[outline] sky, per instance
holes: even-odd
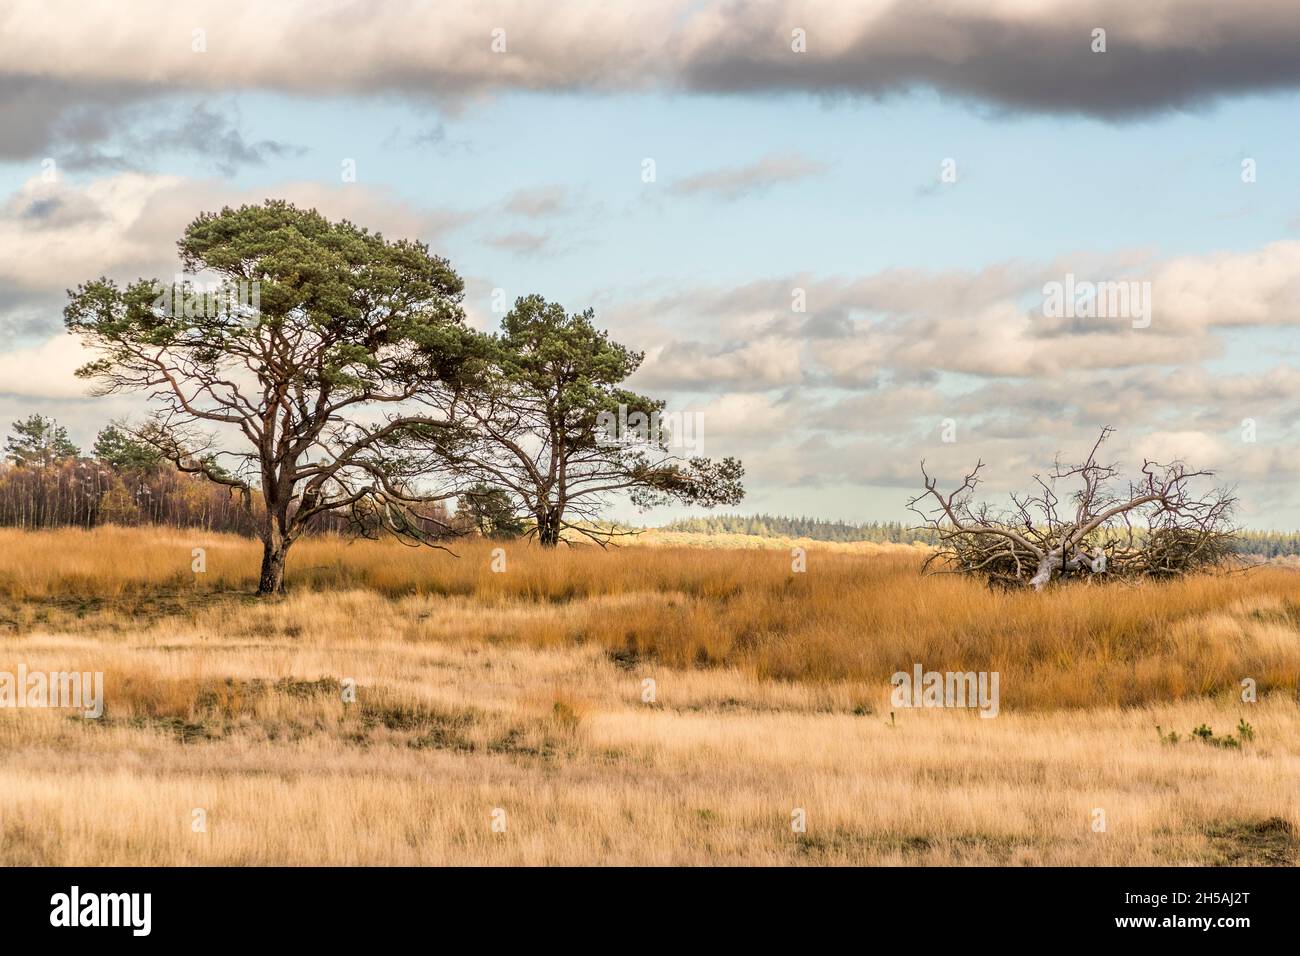
[[[1300,11],[1280,0],[1118,2],[1035,0],[872,2],[406,2],[159,2],[118,3],[9,0],[0,10],[0,424],[37,412],[57,417],[84,446],[107,421],[145,412],[139,397],[93,397],[71,371],[89,357],[61,327],[67,288],[104,274],[123,281],[176,274],[175,241],[197,213],[279,197],[396,236],[423,239],[464,277],[469,321],[491,330],[516,296],[537,292],[575,312],[590,307],[613,338],[646,354],[630,384],[697,418],[705,455],[743,459],[748,496],[738,510],[857,520],[902,520],[925,466],[947,486],[983,460],[986,495],[996,500],[1062,459],[1082,458],[1104,425],[1115,427],[1108,452],[1128,469],[1178,457],[1238,488],[1241,522],[1260,529],[1300,527],[1297,326],[1300,322],[1300,56]],[[1117,315],[1053,310],[1048,288],[1067,283],[1124,283],[1134,296]],[[641,515],[616,504],[613,516],[647,523],[698,512],[677,508]]]

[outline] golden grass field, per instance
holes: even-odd
[[[0,863],[11,865],[371,864],[1294,864],[1300,856],[1300,572],[1278,567],[1143,587],[1068,586],[1041,594],[995,594],[968,580],[917,576],[923,551],[900,546],[808,547],[807,573],[792,574],[789,547],[705,547],[658,533],[622,550],[564,549],[548,554],[522,543],[505,543],[506,571],[490,571],[492,542],[460,542],[453,555],[388,543],[306,539],[289,554],[289,594],[262,602],[251,596],[260,556],[256,542],[183,530],[0,531],[0,669],[103,671],[106,709],[100,721],[54,709],[0,709]],[[889,676],[918,662],[928,670],[999,671],[1002,713],[891,709]],[[1188,737],[1203,722],[1222,737],[1246,719],[1256,735],[1233,749]],[[1241,702],[1240,680],[1255,680],[1259,702]],[[194,547],[206,549],[206,572],[190,571]],[[1155,726],[1180,733],[1178,743],[1161,742]],[[805,811],[806,832],[791,829],[794,810]]]

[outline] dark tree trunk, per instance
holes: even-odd
[[[285,561],[289,544],[279,529],[272,520],[263,540],[264,550],[258,589],[258,596],[284,593],[284,581]]]
[[[560,538],[560,513],[556,508],[540,512],[536,515],[538,540],[543,548],[553,548],[558,545]]]

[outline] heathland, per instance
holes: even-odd
[[[104,673],[104,715],[96,720],[60,709],[0,708],[0,862],[7,864],[776,864],[780,863],[1293,864],[1300,853],[1300,573],[1278,566],[1141,586],[1062,585],[1041,593],[995,593],[968,579],[919,575],[920,547],[806,542],[806,570],[794,571],[789,540],[651,533],[630,547],[541,550],[521,542],[463,541],[446,551],[325,536],[304,539],[290,554],[288,594],[254,598],[261,550],[253,539],[180,529],[0,530],[0,668]],[[999,672],[1000,712],[990,720],[969,709],[903,709],[891,702],[890,676],[920,664],[926,671]]]

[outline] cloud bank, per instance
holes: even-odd
[[[1114,120],[1207,103],[1225,96],[1300,87],[1300,22],[1289,0],[1003,0],[749,0],[668,0],[640,5],[574,0],[558,5],[519,0],[392,0],[381,5],[335,0],[264,3],[257,0],[139,0],[129,6],[81,0],[10,0],[0,14],[0,151],[9,157],[39,155],[55,141],[82,143],[100,138],[118,110],[174,92],[255,89],[306,95],[398,93],[453,102],[502,91],[601,92],[660,90],[736,95],[797,93],[875,97],[919,87],[1008,111],[1083,114]],[[1105,51],[1097,52],[1096,30],[1105,30]],[[256,146],[233,141],[234,153]]]

